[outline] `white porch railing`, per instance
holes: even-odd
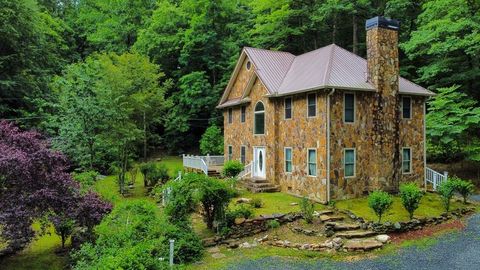
[[[200,170],[206,174],[207,176],[208,174],[208,170],[209,166],[222,166],[224,163],[224,156],[209,156],[211,155],[203,156],[183,155],[183,166],[185,167],[192,168]]]
[[[436,191],[438,186],[442,183],[448,180],[448,172],[445,172],[442,174],[431,169],[427,167],[426,169],[425,182],[425,186],[429,183],[431,183],[433,187],[433,190]]]
[[[167,188],[163,190],[162,195],[162,205],[165,206],[168,201],[171,191],[171,187],[167,187]],[[182,172],[180,171],[179,170],[178,175],[173,181],[178,181],[182,179]]]
[[[248,163],[250,164],[245,165],[244,170],[240,172],[237,176],[238,179],[242,179],[248,176],[249,175],[251,175],[252,171],[252,163]]]

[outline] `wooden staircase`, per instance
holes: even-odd
[[[254,178],[246,178],[242,180],[243,183],[246,188],[250,191],[254,193],[269,192],[276,192],[280,191],[280,187],[271,183],[268,180],[259,178],[252,177]]]

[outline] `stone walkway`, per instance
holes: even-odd
[[[372,259],[368,259],[351,262],[339,262],[328,260],[308,260],[288,259],[276,257],[269,257],[257,260],[252,260],[237,262],[233,265],[229,265],[227,269],[383,269],[403,269],[407,270],[420,269],[444,270],[457,269],[478,269],[480,262],[480,214],[476,214],[468,219],[467,228],[460,232],[450,233],[443,235],[433,244],[427,247],[410,247],[402,248],[393,254],[385,255]],[[471,198],[480,202],[480,195],[476,195]]]

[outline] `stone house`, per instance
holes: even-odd
[[[244,48],[217,108],[223,110],[225,160],[238,159],[251,169],[250,181],[266,188],[273,187],[289,193],[325,202],[335,199],[357,197],[378,189],[394,192],[398,190],[400,183],[407,181],[417,181],[423,183],[426,168],[425,157],[425,102],[432,92],[399,76],[398,35],[399,25],[398,21],[376,16],[366,22],[367,40],[367,56],[366,60],[334,44],[297,56],[286,52],[249,48]]]

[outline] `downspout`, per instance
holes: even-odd
[[[423,151],[424,173],[424,188],[426,192],[427,190],[427,177],[426,179],[427,173],[427,169],[426,164],[427,166],[426,159],[427,148],[426,133],[426,98],[423,103],[423,141],[424,147]]]
[[[326,143],[327,141],[326,150],[326,164],[327,162],[326,171],[326,182],[327,186],[326,190],[327,203],[330,202],[330,96],[334,94],[335,90],[335,88],[333,88],[327,96],[327,108],[326,119],[327,117],[326,124]]]

